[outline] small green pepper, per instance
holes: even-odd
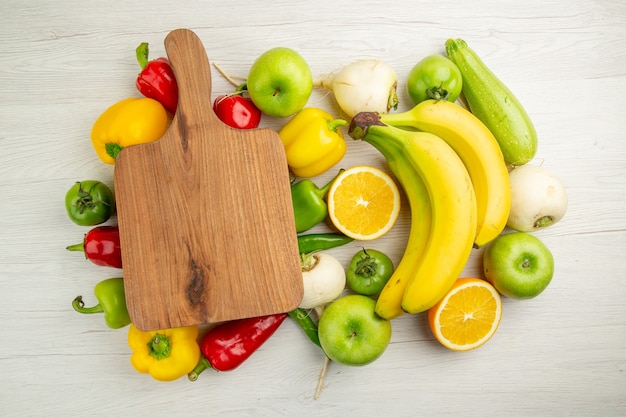
[[[305,253],[310,253],[322,250],[325,250],[341,246],[353,241],[353,238],[347,236],[341,233],[317,233],[298,236],[298,245],[300,254]]]
[[[321,345],[319,340],[318,329],[316,324],[310,316],[308,312],[301,308],[295,308],[297,309],[288,312],[287,314],[300,326],[307,336],[311,342],[320,347]]]
[[[72,306],[77,312],[85,314],[100,313],[104,313],[104,317],[106,325],[113,329],[118,329],[126,326],[131,323],[127,308],[123,282],[123,278],[110,278],[102,281],[97,284],[94,289],[94,293],[99,303],[93,307],[85,308],[81,295],[77,296],[72,302]]]
[[[336,177],[320,189],[312,180],[308,179],[302,180],[291,185],[291,191],[294,214],[296,225],[296,230],[298,233],[306,231],[325,220],[328,214],[328,208],[324,199]],[[340,173],[344,171],[343,168]]]

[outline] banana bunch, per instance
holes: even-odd
[[[437,303],[451,287],[462,271],[472,250],[477,230],[477,204],[475,192],[469,173],[460,157],[443,139],[433,133],[403,130],[383,123],[378,113],[360,113],[353,118],[349,131],[351,137],[368,142],[380,151],[388,162],[389,166],[405,192],[412,213],[411,228],[406,250],[392,277],[379,296],[376,307],[377,314],[386,319],[391,319],[405,312],[414,313],[425,311]]]
[[[382,122],[397,127],[415,129],[437,135],[449,144],[459,156],[468,170],[474,188],[477,201],[477,231],[474,243],[476,247],[482,247],[500,234],[506,225],[511,205],[511,192],[508,171],[500,146],[491,131],[475,116],[469,111],[460,106],[445,100],[428,100],[420,103],[407,112],[381,115]]]

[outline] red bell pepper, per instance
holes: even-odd
[[[146,97],[151,98],[160,102],[166,110],[173,114],[176,112],[178,101],[178,86],[172,69],[167,58],[163,57],[150,61],[148,60],[149,52],[148,43],[143,42],[136,49],[136,53],[137,59],[142,69],[136,80],[136,86],[140,93]]]
[[[84,251],[86,259],[97,265],[118,268],[122,268],[122,262],[120,244],[119,230],[117,226],[98,226],[86,233],[82,243],[69,246],[66,249],[70,251]]]
[[[188,374],[189,380],[193,381],[197,380],[199,374],[210,367],[218,371],[231,371],[238,367],[275,333],[288,315],[286,312],[277,314],[224,322],[211,329],[201,340],[200,345],[202,356],[194,370]]]

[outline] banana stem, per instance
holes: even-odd
[[[349,128],[348,133],[353,139],[358,140],[362,139],[367,133],[368,127],[375,125],[383,126],[385,125],[381,120],[379,113],[375,112],[360,112],[353,117],[350,124]]]

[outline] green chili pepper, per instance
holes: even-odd
[[[324,199],[336,177],[320,189],[312,180],[308,179],[303,180],[291,185],[291,193],[297,232],[299,233],[308,230],[323,221],[328,216],[328,208]],[[341,169],[340,173],[345,170]]]
[[[318,330],[317,326],[306,310],[298,308],[287,313],[303,330],[312,342],[318,346],[321,347],[318,334]]]
[[[85,314],[100,313],[104,313],[104,318],[108,327],[115,329],[124,327],[131,323],[127,308],[123,282],[123,278],[110,278],[102,281],[95,286],[94,293],[99,303],[95,306],[86,308],[81,295],[77,296],[72,302],[72,306],[77,312]]]
[[[354,240],[352,238],[340,233],[320,233],[316,234],[299,235],[298,237],[299,254],[317,252],[315,251],[325,250],[344,245]]]

